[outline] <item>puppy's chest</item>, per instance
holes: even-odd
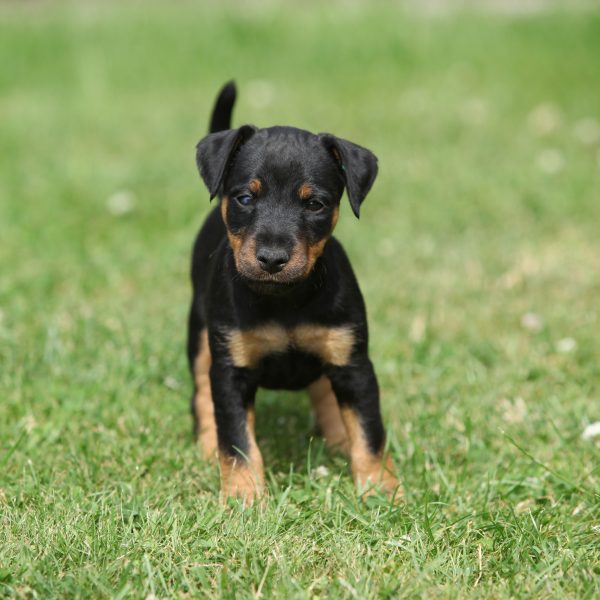
[[[304,324],[291,327],[284,327],[277,323],[267,323],[251,329],[229,329],[226,335],[227,347],[233,363],[236,367],[257,368],[262,360],[270,356],[299,351],[316,357],[324,363],[339,366],[344,366],[349,362],[353,347],[355,343],[355,335],[351,326],[328,326],[320,324]]]

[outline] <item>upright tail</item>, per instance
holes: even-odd
[[[213,133],[231,128],[231,116],[236,97],[236,87],[233,81],[226,83],[219,93],[216,100],[211,117],[209,133]]]

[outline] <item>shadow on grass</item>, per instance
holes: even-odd
[[[292,466],[295,472],[305,472],[308,467],[314,468],[320,464],[328,464],[332,462],[334,454],[327,450],[315,424],[307,393],[263,390],[259,390],[256,401],[256,429],[257,441],[264,457],[265,467],[274,472],[288,472]]]

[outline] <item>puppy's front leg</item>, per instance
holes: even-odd
[[[348,366],[330,366],[327,372],[339,404],[342,417],[348,437],[351,462],[351,468],[354,481],[359,493],[372,493],[377,487],[390,496],[398,496],[403,493],[394,472],[391,456],[384,456],[385,434],[380,411],[378,385],[372,364],[367,355],[354,356]]]
[[[257,386],[251,379],[251,375],[248,369],[234,367],[226,360],[215,358],[210,370],[210,379],[215,411],[221,473],[221,498],[238,497],[249,505],[264,492],[264,473],[262,456],[256,442],[254,431],[254,399]]]

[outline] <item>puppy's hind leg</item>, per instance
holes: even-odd
[[[331,383],[328,377],[323,376],[308,386],[308,390],[311,403],[320,431],[324,438],[328,447],[333,450],[338,450],[346,454],[349,454],[349,441],[336,396],[332,388]]]
[[[217,434],[209,373],[212,360],[208,340],[207,328],[203,326],[193,304],[190,310],[188,329],[188,343],[187,347],[188,359],[194,385],[191,407],[195,437],[199,441],[204,458],[209,458],[215,456],[217,448]]]

